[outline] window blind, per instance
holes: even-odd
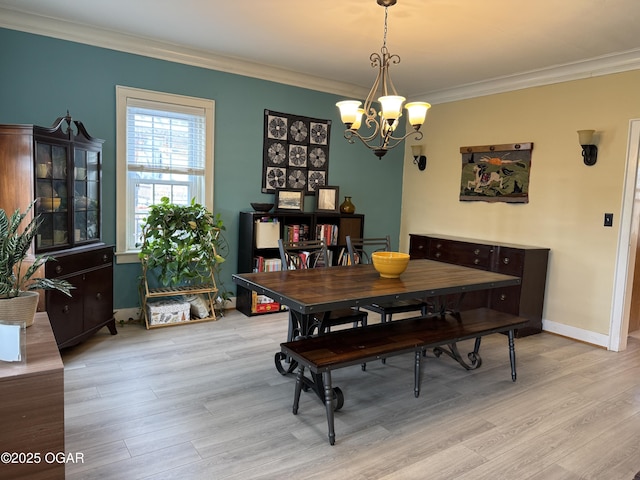
[[[127,162],[129,171],[144,171],[154,173],[163,173],[197,175],[204,175],[205,170],[206,132],[206,121],[204,109],[178,106],[167,104],[158,109],[158,103],[154,102],[155,108],[148,106],[148,102],[140,100],[129,100],[127,108]]]

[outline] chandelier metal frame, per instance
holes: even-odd
[[[413,128],[403,136],[397,137],[393,135],[401,117],[402,104],[406,98],[398,95],[389,73],[389,69],[392,64],[399,64],[401,60],[399,55],[390,53],[387,47],[388,19],[388,7],[396,4],[398,0],[376,0],[379,5],[385,7],[383,42],[380,53],[375,52],[370,55],[371,66],[378,69],[376,78],[364,102],[364,107],[360,108],[361,102],[350,100],[336,103],[341,111],[341,116],[346,128],[344,136],[351,145],[358,139],[377,156],[381,159],[391,149],[395,147],[411,135],[415,135],[414,140],[420,140],[424,137],[420,129],[426,116],[427,110],[432,106],[425,102],[412,102],[405,105]],[[364,122],[368,129],[369,135],[358,133],[364,115]],[[385,106],[388,101],[396,102],[395,113],[389,111]],[[352,111],[356,108],[355,118],[348,113],[344,113],[344,107]],[[379,103],[381,107],[378,113],[373,103]],[[412,111],[419,110],[417,114]]]

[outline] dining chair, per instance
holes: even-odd
[[[332,259],[325,242],[321,240],[315,240],[292,242],[285,243],[282,239],[278,239],[278,243],[281,261],[283,270],[290,270],[310,268],[327,268],[332,266]],[[314,320],[312,326],[312,332],[315,327],[319,334],[327,332],[334,326],[352,323],[354,327],[367,325],[367,312],[354,308],[344,308],[325,313],[314,315]],[[294,335],[294,332],[290,332],[290,336]],[[294,340],[291,337],[289,341]]]
[[[374,238],[353,238],[347,235],[346,239],[349,263],[353,265],[360,263],[366,264],[371,262],[371,254],[376,251],[391,251],[390,236],[388,235],[384,237]],[[363,306],[363,308],[380,314],[382,323],[391,321],[393,314],[419,311],[422,316],[426,315],[431,306],[430,303],[419,299],[403,300],[374,303],[369,305]]]

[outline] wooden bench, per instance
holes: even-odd
[[[481,336],[502,332],[508,333],[508,341],[512,380],[516,381],[514,331],[528,323],[525,318],[485,308],[462,312],[459,316],[447,315],[443,317],[422,317],[377,324],[300,339],[280,344],[282,352],[298,363],[293,408],[293,413],[297,414],[301,392],[305,383],[304,371],[307,367],[314,375],[321,391],[315,391],[325,400],[330,444],[335,444],[334,418],[334,391],[331,380],[332,370],[405,353],[414,353],[414,394],[418,398],[420,389],[420,368],[422,353],[429,348],[433,348],[436,355],[446,353],[468,369],[478,368],[481,364],[479,353]],[[459,353],[455,343],[468,339],[475,339],[474,350],[467,355],[471,363],[467,364]],[[449,350],[445,350],[442,346],[448,346]]]

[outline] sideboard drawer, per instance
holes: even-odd
[[[517,276],[521,276],[523,268],[525,254],[524,250],[505,247],[496,247],[497,253],[495,256],[495,264],[493,270],[499,273],[507,274]]]
[[[410,248],[409,252],[412,259],[423,259],[428,258],[429,248],[429,238],[424,236],[410,235]]]
[[[428,258],[444,262],[465,266],[487,269],[491,267],[491,258],[492,250],[491,246],[471,243],[457,242],[444,239],[432,238],[430,242]]]

